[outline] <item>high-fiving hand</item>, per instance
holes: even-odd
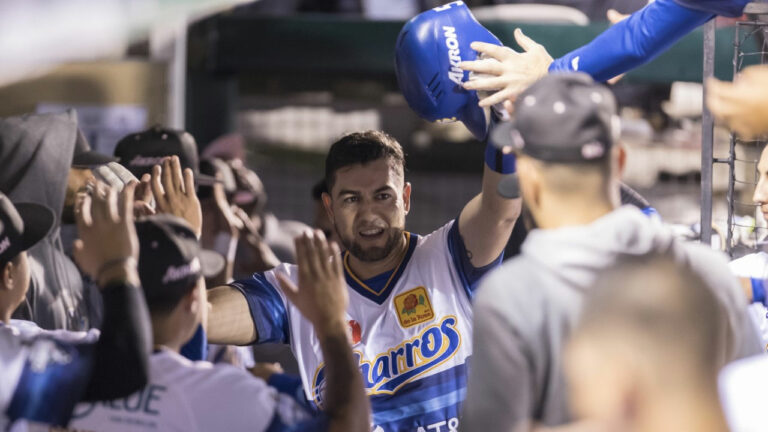
[[[761,135],[768,133],[768,71],[768,65],[757,65],[746,68],[730,83],[711,78],[706,83],[706,100],[707,106],[717,121],[728,127],[744,139],[754,139]]]
[[[95,280],[103,288],[109,281],[118,278],[138,284],[136,269],[139,246],[134,224],[133,209],[134,191],[138,182],[133,181],[124,186],[118,201],[117,190],[98,182],[92,194],[83,194],[79,197],[75,207],[75,216],[78,229],[78,238],[74,244],[74,257],[81,269]]]
[[[489,107],[514,98],[547,73],[553,59],[543,46],[524,35],[520,29],[516,29],[514,34],[516,42],[523,48],[524,52],[519,53],[507,47],[481,42],[473,42],[470,47],[486,58],[480,60],[460,62],[458,66],[464,70],[490,76],[464,82],[464,89],[471,90],[496,91],[492,94],[480,100],[480,107]]]
[[[307,232],[295,239],[298,270],[298,286],[281,273],[277,273],[280,284],[286,296],[313,325],[320,339],[331,333],[338,332],[346,333],[346,311],[348,303],[348,298],[339,248],[335,243],[329,243],[322,232],[317,229],[312,232]]]
[[[151,179],[152,192],[156,203],[156,212],[170,214],[180,217],[188,222],[199,239],[202,232],[202,210],[195,191],[193,171],[187,168],[182,171],[178,156],[171,156],[163,161],[162,169],[159,165],[153,167]]]

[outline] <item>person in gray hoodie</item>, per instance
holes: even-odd
[[[511,146],[518,154],[518,169],[522,195],[538,228],[530,233],[522,246],[521,254],[487,276],[480,286],[474,305],[473,347],[467,396],[463,409],[462,431],[496,431],[529,430],[539,425],[558,426],[571,422],[561,364],[563,347],[577,322],[585,296],[590,290],[598,274],[623,257],[664,253],[699,276],[717,299],[725,344],[718,364],[761,352],[759,338],[747,314],[747,303],[737,280],[728,270],[726,257],[700,244],[685,243],[677,239],[657,221],[631,206],[620,206],[619,181],[624,162],[624,151],[614,144],[618,130],[615,99],[608,89],[593,82],[586,74],[549,74],[516,98],[514,109],[515,120],[496,127],[491,138],[499,146]]]
[[[17,310],[13,317],[34,321],[44,329],[86,330],[90,327],[89,319],[88,300],[84,292],[82,276],[72,260],[64,253],[60,234],[62,221],[71,212],[75,193],[92,175],[88,169],[71,169],[75,155],[82,157],[84,153],[75,151],[78,138],[78,123],[73,110],[59,114],[32,114],[0,119],[0,190],[13,200],[36,203],[51,209],[55,215],[53,227],[46,237],[29,250],[31,282],[26,301]]]

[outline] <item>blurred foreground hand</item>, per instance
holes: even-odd
[[[742,138],[748,140],[755,139],[759,136],[768,133],[768,65],[757,65],[748,67],[736,77],[732,83],[720,81],[713,78],[707,80],[705,89],[707,106],[714,116],[716,121],[728,127]]]

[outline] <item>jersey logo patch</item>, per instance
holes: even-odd
[[[434,313],[428,296],[425,287],[419,285],[419,287],[401,294],[394,298],[394,303],[398,316],[400,324],[403,328],[408,328],[417,324],[429,321],[434,318]]]

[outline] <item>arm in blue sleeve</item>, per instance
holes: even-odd
[[[459,231],[459,221],[457,217],[448,234],[448,248],[452,258],[455,267],[458,273],[465,291],[469,298],[472,299],[474,292],[478,286],[480,280],[486,273],[500,265],[503,259],[504,252],[502,251],[496,260],[482,267],[478,268],[473,266],[465,245],[464,241]]]
[[[289,334],[287,310],[277,290],[267,279],[263,273],[254,273],[250,279],[235,281],[229,285],[238,290],[245,296],[253,322],[258,334],[258,339],[253,343],[289,343]]]
[[[715,17],[712,12],[692,9],[682,6],[671,0],[656,0],[624,20],[614,25],[602,33],[591,42],[553,61],[549,69],[550,73],[560,71],[579,71],[591,75],[595,81],[605,81],[650,61],[697,27]]]

